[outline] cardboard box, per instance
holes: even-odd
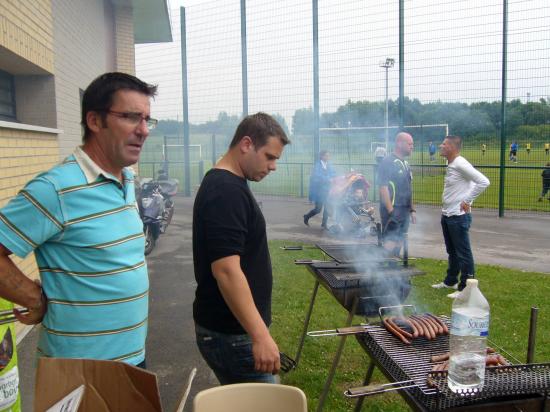
[[[34,411],[43,412],[57,403],[80,386],[84,384],[84,390],[78,412],[108,412],[121,411],[144,412],[161,412],[162,410],[156,375],[143,369],[132,366],[122,362],[79,359],[39,358],[36,376],[35,388]]]

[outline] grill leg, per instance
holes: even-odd
[[[330,388],[337,367],[343,350],[347,335],[342,335],[334,358],[322,393],[319,399],[319,403],[316,411],[319,412],[323,411],[324,404]],[[356,310],[359,298],[355,296],[351,310],[348,315],[348,317],[345,326],[347,327],[351,326]]]
[[[372,377],[375,366],[374,361],[371,360],[364,380],[363,382],[363,386],[366,386],[370,384],[370,381]],[[356,405],[354,409],[354,412],[360,412],[361,409],[364,401],[365,397],[359,397],[357,401]]]
[[[295,357],[296,367],[298,366],[300,358],[308,328],[314,304],[318,290],[320,282],[316,279],[313,291],[308,310],[306,316],[302,333],[297,351],[297,353]]]

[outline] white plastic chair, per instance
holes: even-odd
[[[193,412],[307,412],[307,404],[306,397],[303,391],[296,387],[276,384],[256,383],[244,383],[238,384],[220,386],[201,391],[195,397],[193,403]]]

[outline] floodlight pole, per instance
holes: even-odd
[[[392,58],[386,58],[385,62],[380,62],[380,67],[385,68],[385,144],[386,150],[388,149],[389,139],[388,128],[389,124],[388,107],[388,69],[394,66],[395,60]]]

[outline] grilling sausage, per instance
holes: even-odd
[[[414,318],[412,315],[411,318],[412,318],[423,325],[424,331],[425,333],[425,337],[430,340],[435,339],[436,335],[430,323],[429,323],[423,318],[419,316],[414,315]]]
[[[429,317],[429,318],[434,320],[443,330],[442,333],[446,335],[449,333],[449,330],[447,326],[441,319],[434,315],[430,313],[426,313],[425,316]]]
[[[390,325],[406,338],[408,339],[412,339],[413,337],[414,336],[400,327],[395,323],[395,317],[389,317],[387,320]]]
[[[430,359],[430,360],[432,363],[436,363],[444,361],[449,359],[450,353],[448,352],[445,353],[440,355],[432,355]]]
[[[389,332],[395,336],[399,339],[404,343],[407,344],[411,344],[411,342],[401,334],[398,330],[391,326],[387,319],[383,319],[382,321],[384,326],[388,332]]]
[[[433,330],[434,330],[436,336],[439,335],[443,334],[443,328],[435,321],[430,317],[426,314],[422,316],[423,319],[431,325]]]
[[[396,319],[406,324],[411,328],[412,332],[412,338],[416,338],[419,336],[419,332],[417,328],[411,320],[407,318],[403,317],[400,317]]]
[[[425,336],[425,333],[423,328],[421,324],[420,324],[414,319],[409,317],[408,320],[412,326],[413,325],[416,329],[417,331],[417,337],[420,337]]]

